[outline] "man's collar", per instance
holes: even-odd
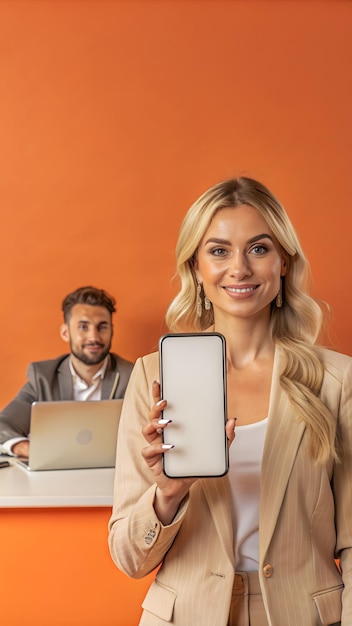
[[[104,360],[102,365],[92,378],[92,380],[96,380],[99,376],[101,379],[105,379],[104,378],[108,364],[111,355],[107,355]],[[71,374],[73,377],[77,377],[81,379],[81,377],[76,371],[73,365],[71,356],[70,355],[69,362],[69,366]]]

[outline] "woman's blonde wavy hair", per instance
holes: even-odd
[[[166,323],[171,332],[197,332],[207,329],[214,321],[212,305],[208,311],[203,308],[201,318],[196,315],[197,282],[194,265],[198,247],[216,213],[222,208],[249,205],[258,210],[266,221],[281,247],[287,270],[283,285],[283,308],[277,308],[274,301],[271,307],[270,331],[274,341],[281,347],[285,357],[280,382],[295,408],[300,419],[304,421],[310,436],[310,452],[316,461],[321,462],[337,457],[335,442],[335,422],[330,412],[320,399],[320,394],[324,373],[317,343],[322,328],[323,316],[321,307],[308,293],[310,269],[294,229],[282,205],[266,187],[257,181],[245,176],[220,182],[202,194],[190,208],[182,223],[176,249],[177,273],[181,282],[181,289],[170,305],[166,315]]]

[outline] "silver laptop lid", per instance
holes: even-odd
[[[56,401],[36,402],[32,403],[30,434],[30,445],[28,469],[34,470],[74,469],[83,468],[114,467],[115,462],[118,427],[123,400],[102,400],[100,401]]]

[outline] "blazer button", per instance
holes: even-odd
[[[269,578],[271,577],[273,573],[273,569],[272,565],[268,564],[267,564],[263,567],[263,571],[264,577]]]

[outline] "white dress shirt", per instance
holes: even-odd
[[[102,388],[102,381],[105,375],[109,357],[107,355],[101,367],[93,377],[91,385],[89,385],[78,375],[73,366],[71,358],[70,357],[69,365],[72,376],[73,386],[73,399],[77,401],[97,401],[101,400]]]

